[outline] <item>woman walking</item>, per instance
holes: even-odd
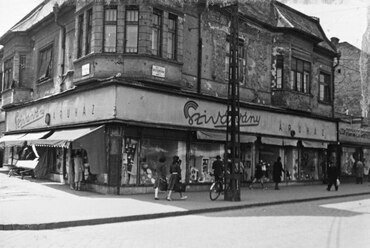
[[[173,159],[173,161],[170,167],[170,176],[168,188],[169,192],[168,190],[167,200],[170,201],[172,200],[171,195],[175,188],[178,188],[179,183],[180,185],[181,175],[181,166],[180,168],[181,161],[178,156],[174,156]],[[181,191],[179,191],[180,197],[182,200],[187,199],[187,196],[183,196]]]

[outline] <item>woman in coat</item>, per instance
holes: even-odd
[[[172,193],[177,187],[180,183],[181,177],[181,166],[180,168],[181,161],[178,156],[174,156],[173,159],[173,161],[170,167],[170,176],[168,188],[169,192],[168,190],[167,200],[169,201],[173,200],[171,198]],[[186,196],[182,196],[182,192],[180,190],[180,195],[181,199],[185,199],[187,198]]]
[[[166,162],[166,158],[163,156],[162,155],[159,159],[157,166],[155,170],[155,180],[154,184],[155,196],[154,195],[155,200],[156,200],[160,199],[158,197],[159,190],[165,191],[168,189],[161,189],[160,185],[161,183],[163,184],[167,183],[166,177],[167,175],[167,167],[165,163]]]
[[[279,190],[279,186],[278,185],[281,181],[281,176],[284,171],[281,161],[281,157],[279,156],[273,166],[273,180],[275,183],[275,190]]]

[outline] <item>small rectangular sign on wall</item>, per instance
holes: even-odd
[[[86,76],[90,74],[90,65],[89,63],[87,64],[82,65],[82,74],[80,75],[85,76]]]
[[[158,77],[165,78],[165,67],[164,67],[153,65],[152,68],[152,75]]]

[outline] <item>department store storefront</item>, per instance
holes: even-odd
[[[106,187],[108,193],[118,193],[147,192],[152,190],[153,178],[160,157],[165,157],[168,168],[175,154],[182,160],[182,180],[194,185],[208,184],[212,181],[212,164],[218,154],[223,158],[226,123],[226,106],[219,102],[194,98],[187,95],[172,95],[158,91],[113,84],[97,89],[68,94],[53,100],[35,102],[34,104],[26,107],[7,110],[7,136],[29,133],[51,132],[36,139],[28,139],[29,144],[39,147],[50,147],[55,149],[53,162],[49,165],[51,174],[65,175],[72,151],[77,148],[85,150],[86,163],[89,168],[88,172],[92,184]],[[256,161],[265,160],[271,165],[281,155],[284,166],[290,173],[290,180],[320,179],[320,165],[329,144],[336,142],[336,124],[331,121],[291,115],[283,112],[272,112],[267,109],[255,109],[242,107],[240,111],[242,164],[243,181],[251,180],[254,174]],[[84,128],[91,128],[88,136],[77,134]],[[67,130],[78,130],[68,136],[64,135]],[[94,144],[99,144],[99,149],[95,148]]]
[[[354,176],[354,165],[356,161],[360,159],[365,160],[365,164],[370,168],[370,130],[361,128],[355,125],[343,122],[339,122],[339,130],[340,154],[340,168],[342,176]]]

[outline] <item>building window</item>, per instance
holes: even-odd
[[[77,58],[80,58],[82,56],[83,44],[83,34],[84,18],[84,14],[80,14],[78,17],[78,26],[77,43]]]
[[[237,63],[238,61],[237,68],[238,74],[237,76],[238,80],[241,85],[244,85],[246,80],[246,63],[245,56],[244,41],[241,39],[238,40],[237,59]],[[225,64],[225,79],[228,81],[231,77],[230,62],[231,64],[232,55],[230,45],[229,36],[226,42],[226,46],[225,51],[226,49]]]
[[[310,79],[311,69],[311,65],[309,62],[301,60],[296,58],[292,58],[290,77],[290,83],[291,89],[300,92],[304,93],[308,93],[309,91]]]
[[[126,10],[126,16],[125,29],[126,35],[125,48],[125,52],[128,53],[137,53],[138,51],[138,28],[139,24],[138,20],[139,12],[137,8],[138,7],[131,7],[127,9]]]
[[[319,79],[319,100],[325,102],[330,103],[331,101],[330,86],[331,78],[329,74],[324,73],[320,72]]]
[[[163,20],[162,16],[162,12],[158,10],[154,10],[152,24],[152,54],[154,55],[161,56],[162,52],[162,48],[161,50],[162,44],[162,20]]]
[[[117,6],[106,6],[104,12],[104,41],[103,52],[116,52],[117,34]]]
[[[19,68],[19,86],[21,86],[23,84],[26,77],[25,73],[26,69],[26,57],[25,55],[21,55],[20,57]]]
[[[279,89],[283,88],[283,70],[284,60],[282,55],[277,55],[276,60],[276,83],[275,88]]]
[[[52,77],[52,73],[53,57],[52,46],[49,47],[40,51],[39,56],[38,80],[44,80]]]
[[[85,55],[89,54],[91,52],[91,48],[92,32],[92,9],[89,9],[86,14],[86,33],[85,50]]]
[[[4,62],[4,68],[3,72],[4,76],[4,85],[3,89],[6,90],[12,88],[13,88],[13,59],[11,58]]]
[[[167,48],[168,58],[171,59],[176,60],[177,58],[177,28],[178,30],[177,23],[178,18],[176,15],[170,14],[169,15],[168,35]]]

